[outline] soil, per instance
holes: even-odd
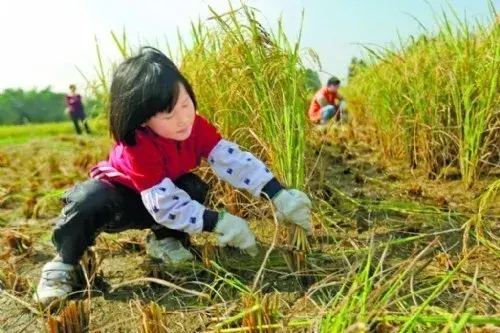
[[[406,161],[389,161],[370,144],[352,139],[354,129],[337,127],[311,134],[311,171],[308,187],[314,198],[314,236],[310,238],[312,252],[308,257],[305,270],[299,273],[291,271],[290,249],[285,246],[285,226],[278,229],[278,242],[268,258],[258,286],[263,293],[280,293],[280,307],[282,314],[289,317],[316,316],[323,313],[320,306],[339,290],[339,284],[320,292],[313,292],[315,283],[326,278],[340,281],[354,269],[360,269],[366,254],[374,249],[375,263],[383,257],[388,270],[405,262],[437,238],[438,244],[422,259],[423,267],[415,288],[443,275],[464,256],[462,225],[470,219],[476,210],[476,199],[495,178],[481,178],[471,189],[466,189],[452,171],[438,179],[429,179],[423,171],[410,169]],[[141,322],[141,307],[153,301],[166,308],[169,332],[195,332],[212,330],[218,319],[236,314],[241,308],[241,293],[238,289],[238,281],[244,286],[252,286],[272,242],[275,228],[268,215],[250,210],[249,219],[260,245],[260,253],[254,259],[230,247],[213,251],[211,259],[219,266],[204,267],[201,258],[204,244],[214,239],[204,236],[195,236],[193,251],[199,257],[194,263],[174,267],[152,262],[145,253],[143,243],[145,231],[128,231],[117,235],[101,234],[94,249],[102,260],[90,294],[84,295],[91,300],[90,328],[102,332],[136,332]],[[67,184],[52,189],[48,184],[52,179],[68,179],[69,183],[84,179],[81,173],[91,163],[105,155],[106,149],[102,148],[96,154],[93,141],[69,138],[55,140],[50,150],[50,139],[34,148],[28,144],[1,147],[0,156],[8,156],[19,165],[36,164],[42,154],[56,156],[52,171],[40,170],[39,187],[54,194],[52,199],[39,195],[37,201],[46,200],[46,206],[39,216],[25,217],[21,212],[26,210],[27,201],[12,195],[19,187],[8,185],[21,181],[8,172],[1,176],[0,223],[3,236],[0,242],[0,267],[4,272],[13,271],[29,283],[30,288],[21,292],[6,290],[10,296],[0,291],[0,332],[40,332],[46,329],[45,317],[33,312],[40,310],[32,300],[32,291],[38,282],[42,266],[55,255],[50,240],[50,233],[60,208],[55,191],[67,188]],[[482,246],[476,250],[462,268],[463,275],[472,276],[479,266],[481,281],[500,295],[500,261]],[[214,301],[209,301],[145,281],[137,282],[113,289],[114,285],[147,277],[161,278],[188,289],[209,293]],[[463,301],[463,287],[458,280],[433,304],[452,311]],[[6,236],[9,231],[15,231],[30,238],[33,243],[20,253],[10,249]],[[500,212],[492,210],[487,220],[488,230],[500,238]],[[493,314],[498,305],[475,298],[470,302],[485,314]],[[469,239],[468,246],[475,246],[475,239]],[[103,139],[96,144],[103,146],[107,142]],[[32,154],[33,149],[40,149],[38,154]],[[7,162],[5,168],[14,167]],[[24,174],[37,172],[32,169]]]

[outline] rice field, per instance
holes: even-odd
[[[319,130],[306,121],[309,93],[305,89],[305,56],[317,61],[313,51],[304,52],[299,43],[290,43],[279,23],[275,32],[264,29],[251,9],[246,7],[223,14],[214,13],[209,25],[199,21],[192,24],[192,43],[183,40],[178,63],[194,87],[200,107],[199,112],[213,121],[225,136],[262,158],[283,182],[308,192],[313,200],[313,236],[308,237],[289,226],[275,224],[270,204],[230,188],[215,178],[206,164],[196,170],[212,187],[210,207],[224,206],[231,212],[247,219],[258,240],[260,253],[253,259],[232,248],[217,248],[213,235],[199,235],[192,239],[196,262],[169,268],[149,260],[144,249],[145,231],[129,231],[118,234],[102,234],[82,262],[82,291],[56,309],[42,309],[30,299],[44,263],[52,258],[51,230],[62,206],[59,197],[68,187],[87,178],[88,169],[99,160],[106,159],[112,143],[104,131],[78,138],[67,123],[0,128],[8,139],[0,143],[0,331],[17,332],[497,332],[500,328],[500,181],[498,177],[497,144],[498,70],[499,39],[493,6],[491,24],[473,29],[464,22],[462,34],[445,24],[439,36],[428,36],[433,42],[412,44],[398,53],[382,53],[350,83],[345,92],[349,99],[351,117],[347,123],[328,126]],[[466,87],[442,84],[430,75],[437,51],[447,51],[449,60],[435,71],[470,78]],[[109,85],[107,69],[97,65],[99,81],[90,82],[105,102]],[[126,35],[111,35],[125,59],[131,52]],[[402,121],[383,128],[388,116]],[[430,78],[424,83],[418,80],[419,74]],[[463,60],[463,49],[472,58]],[[419,110],[409,105],[426,105]]]
[[[491,15],[488,23],[472,22],[463,19],[455,11],[449,16],[444,15],[438,20],[439,32],[420,36],[391,49],[367,49],[370,55],[370,65],[360,70],[351,83],[346,95],[357,103],[355,109],[361,122],[375,126],[374,135],[388,157],[404,156],[412,168],[419,167],[426,169],[430,177],[439,178],[446,169],[452,167],[459,168],[464,185],[469,186],[482,175],[498,168],[500,160],[500,130],[500,26],[493,2],[489,2]]]

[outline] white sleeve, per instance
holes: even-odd
[[[174,185],[170,179],[164,178],[162,182],[148,189],[141,192],[142,200],[146,208],[153,217],[156,222],[168,228],[183,231],[189,234],[194,234],[201,233],[203,228],[203,215],[206,208],[196,201],[191,199],[187,193]]]
[[[247,190],[255,196],[259,196],[263,188],[274,176],[270,170],[265,166],[263,162],[250,153],[246,152],[240,150],[237,144],[224,140],[220,140],[217,145],[213,148],[208,157],[208,160],[215,173],[222,179],[238,189],[243,189]]]

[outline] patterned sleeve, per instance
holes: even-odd
[[[217,213],[205,209],[205,207],[196,201],[191,199],[187,193],[179,188],[168,178],[164,178],[161,182],[148,189],[141,192],[142,200],[145,206],[156,222],[171,229],[184,231],[189,234],[196,234],[200,233],[204,230],[211,231],[210,228],[206,228],[205,225],[212,225],[217,221],[218,217]]]
[[[211,166],[215,173],[222,179],[239,189],[245,189],[255,196],[265,194],[270,198],[274,197],[283,187],[276,179],[271,171],[265,166],[263,162],[250,153],[241,151],[237,144],[224,140],[220,140],[210,153],[208,159]]]
[[[137,145],[132,147],[125,147],[124,152],[125,164],[127,168],[127,173],[136,187],[139,191],[143,202],[146,208],[156,222],[171,229],[184,231],[189,234],[195,234],[199,233],[203,230],[210,231],[209,225],[211,227],[218,218],[218,213],[206,209],[203,205],[191,199],[187,193],[176,186],[170,179],[165,177],[164,170],[165,170],[160,153],[151,141],[145,140],[138,140]]]

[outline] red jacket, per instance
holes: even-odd
[[[318,98],[323,97],[325,98],[328,104],[333,105],[338,105],[339,101],[338,102],[339,97],[338,93],[334,92],[329,92],[326,86],[320,89],[315,95],[311,101],[310,107],[308,113],[309,119],[312,121],[317,121],[321,119],[321,105],[317,102]]]
[[[178,178],[199,166],[202,158],[206,158],[221,138],[216,128],[202,117],[197,114],[190,137],[183,141],[177,141],[160,137],[147,127],[136,132],[136,146],[126,146],[118,142],[111,151],[108,162],[101,162],[90,171],[90,177],[120,183],[139,192],[146,190],[160,183],[165,177],[174,181]]]

